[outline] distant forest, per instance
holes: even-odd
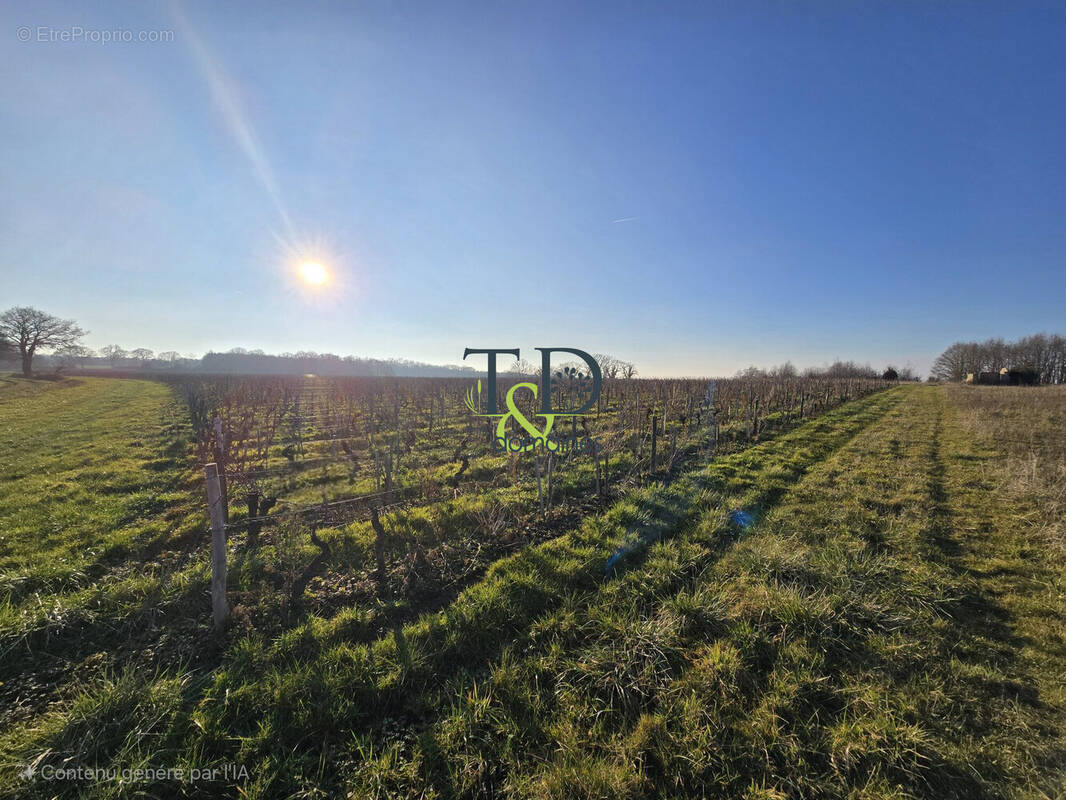
[[[415,377],[476,377],[484,373],[469,366],[436,365],[404,359],[377,359],[302,351],[275,355],[239,347],[223,353],[210,352],[200,357],[169,351],[158,353],[142,348],[127,350],[111,344],[95,351],[76,345],[53,355],[38,355],[33,363],[38,370],[50,371],[106,369],[230,374]],[[1041,333],[1010,341],[999,338],[951,344],[933,363],[930,379],[962,381],[969,375],[998,374],[1002,369],[1031,376],[1035,384],[1066,384],[1066,336]],[[865,364],[838,361],[826,367],[799,370],[789,362],[769,369],[750,367],[737,373],[737,377],[881,377],[900,380],[920,379],[909,367],[887,367],[883,372]],[[597,354],[605,375],[633,376],[637,372],[630,363]],[[0,369],[16,367],[17,352],[0,349]],[[518,374],[533,374],[537,371],[524,361],[502,370]]]
[[[1009,342],[1001,338],[989,339],[983,342],[955,342],[933,362],[932,375],[942,380],[963,381],[972,373],[975,377],[984,373],[997,374],[1003,369],[1013,372],[1031,375],[1034,382],[1042,384],[1066,384],[1066,337],[1041,333]]]
[[[735,377],[748,379],[761,378],[793,378],[797,377],[841,379],[850,378],[872,379],[881,378],[887,380],[912,381],[920,380],[920,376],[909,366],[897,367],[890,364],[883,370],[877,370],[868,363],[860,364],[854,361],[842,361],[838,360],[827,366],[821,367],[809,367],[800,372],[790,361],[767,369],[751,366],[737,372]]]
[[[471,367],[436,365],[403,359],[378,359],[303,352],[274,355],[237,348],[225,353],[210,352],[202,357],[182,356],[174,351],[158,353],[145,349],[128,350],[113,345],[104,347],[98,354],[84,348],[53,355],[38,355],[34,362],[37,370],[92,370],[97,369],[163,371],[228,374],[297,375],[310,374],[328,376],[471,377],[480,374]]]
[[[360,358],[352,356],[343,357],[332,354],[305,353],[272,355],[259,352],[229,352],[223,353],[207,353],[194,368],[197,372],[239,374],[311,374],[327,376],[386,376],[409,377],[441,377],[476,374],[474,368],[435,365],[403,359],[384,359]]]

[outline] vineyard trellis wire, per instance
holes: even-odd
[[[600,445],[594,455],[540,453],[530,456],[492,451],[494,422],[470,415],[461,400],[467,379],[264,377],[220,378],[188,377],[174,381],[187,402],[202,464],[216,464],[221,518],[222,541],[231,533],[246,532],[253,548],[262,529],[289,520],[314,529],[372,522],[374,515],[431,508],[445,501],[469,497],[469,523],[495,503],[514,515],[525,513],[523,498],[536,487],[531,513],[538,519],[549,515],[558,498],[564,508],[591,499],[593,506],[650,480],[668,479],[686,460],[757,441],[768,432],[788,427],[835,405],[891,385],[881,380],[851,378],[741,378],[712,381],[609,378],[593,412],[569,421],[570,432],[594,436]],[[379,532],[375,546],[379,564],[393,560]],[[519,402],[531,418],[537,412],[530,396]],[[236,509],[231,520],[232,501],[243,495],[248,512]],[[500,399],[520,376],[499,381]],[[485,530],[500,531],[498,519]]]

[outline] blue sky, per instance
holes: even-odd
[[[1066,6],[1000,3],[562,3],[536,2],[156,3],[6,3],[0,11],[0,307],[29,304],[76,319],[92,332],[86,342],[198,353],[240,346],[276,352],[306,349],[458,364],[464,347],[520,347],[532,361],[535,346],[573,346],[634,360],[644,375],[729,374],[749,363],[815,365],[839,358],[925,367],[955,339],[1063,330],[1066,240]],[[39,41],[79,25],[84,30],[173,30],[171,42]],[[328,287],[311,290],[293,276],[305,257],[324,261],[334,276]]]

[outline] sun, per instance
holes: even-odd
[[[321,286],[328,282],[330,275],[328,271],[324,265],[315,261],[305,261],[299,265],[299,274],[301,279],[307,284],[313,286]]]

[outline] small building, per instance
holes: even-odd
[[[1023,367],[1003,371],[1005,372],[1004,378],[1007,385],[1022,386],[1034,386],[1040,384],[1040,377],[1038,372],[1034,369],[1030,367]]]
[[[1023,367],[1011,369],[1004,367],[997,372],[993,371],[983,371],[976,373],[967,373],[964,382],[968,384],[981,385],[1038,385],[1039,377],[1035,370]]]
[[[976,373],[968,373],[964,382],[968,384],[983,385],[998,385],[1004,380],[1006,371],[1005,369],[1000,373],[988,371],[983,371]]]

